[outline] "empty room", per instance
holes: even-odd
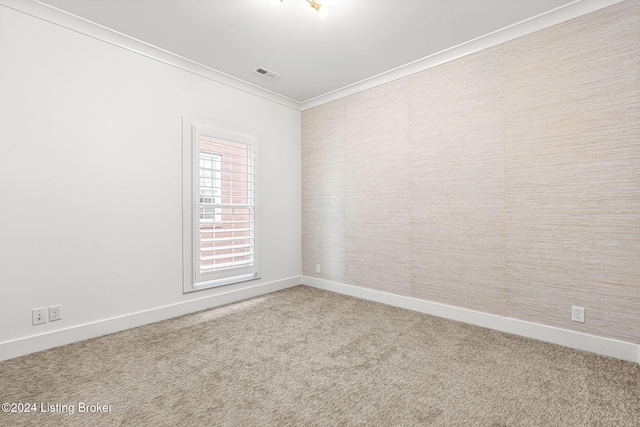
[[[629,426],[640,426],[640,0],[0,0],[0,426]]]

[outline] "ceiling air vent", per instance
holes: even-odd
[[[269,78],[272,79],[279,77],[279,74],[278,74],[263,67],[260,67],[256,69],[256,72]]]

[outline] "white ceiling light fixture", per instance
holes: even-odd
[[[313,9],[315,9],[318,14],[320,18],[326,18],[329,12],[328,7],[325,5],[316,0],[306,0]],[[284,0],[270,0],[271,5],[275,7],[279,6]]]

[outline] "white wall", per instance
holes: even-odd
[[[210,296],[262,284],[293,283],[301,272],[300,141],[300,111],[222,84],[100,40],[0,5],[0,361],[10,342],[29,341],[30,337],[85,325],[205,298],[200,307],[217,303]],[[259,186],[261,281],[183,295],[182,288],[181,116],[197,117],[223,128],[257,137],[259,146],[258,173]],[[31,308],[62,304],[63,320],[38,326],[31,325]],[[119,327],[133,325],[124,320]],[[47,346],[62,343],[54,339]]]

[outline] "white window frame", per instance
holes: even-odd
[[[258,212],[256,168],[257,158],[257,140],[253,137],[230,132],[183,117],[183,275],[183,289],[184,293],[259,279],[258,224]],[[249,145],[253,147],[253,240],[254,244],[253,261],[253,266],[215,272],[200,272],[200,195],[199,191],[200,183],[200,138],[201,134],[226,141]]]

